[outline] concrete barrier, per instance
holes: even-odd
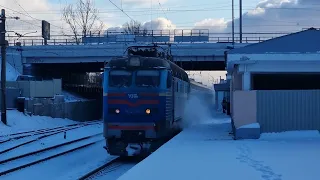
[[[13,109],[17,108],[17,97],[21,96],[20,95],[20,89],[14,88],[7,88],[6,91],[6,105],[7,109]],[[2,104],[1,96],[0,97],[0,109]],[[1,88],[0,91],[1,93]]]
[[[99,101],[95,100],[81,101],[69,102],[65,102],[65,98],[64,95],[58,95],[62,93],[61,79],[54,79],[49,81],[7,81],[7,92],[6,90],[7,109],[12,109],[18,107],[18,100],[24,102],[24,112],[35,115],[43,116],[47,116],[55,118],[67,118],[72,120],[81,121],[96,120],[101,118],[102,111],[102,107]],[[1,95],[0,97],[0,108],[1,106]]]
[[[252,123],[254,124],[250,124],[242,126],[236,129],[235,136],[235,138],[236,140],[241,139],[259,139],[260,137],[261,130],[260,129],[260,124],[258,123]]]
[[[7,81],[6,85],[7,85],[8,88],[12,88],[21,89],[21,96],[25,97],[36,98],[44,98],[53,97],[58,94],[62,94],[62,83],[61,79],[52,79],[54,80],[42,81]]]
[[[95,100],[91,100],[89,101],[75,102],[71,102],[65,103],[65,116],[66,118],[79,121],[92,120],[100,119],[101,117],[101,115],[102,107],[99,107],[99,103]]]
[[[51,112],[51,107],[50,105],[46,105],[39,103],[35,103],[37,104],[33,104],[33,110],[32,114],[35,115],[44,116],[48,116],[52,117]],[[27,112],[30,112],[28,109]],[[65,117],[60,117],[63,118]]]
[[[101,118],[102,107],[100,106],[98,101],[94,100],[81,101],[71,102],[61,102],[55,103],[55,98],[53,99],[47,99],[39,98],[37,99],[26,99],[25,102],[26,111],[30,113],[30,114],[42,116],[49,116],[55,118],[65,118],[77,121],[81,121],[96,120]]]

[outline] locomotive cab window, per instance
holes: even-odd
[[[136,78],[135,82],[136,86],[141,87],[158,87],[160,84],[160,72],[155,70],[141,70],[136,72]]]
[[[131,85],[132,81],[132,73],[128,71],[124,71],[114,70],[109,72],[109,87],[129,87]]]

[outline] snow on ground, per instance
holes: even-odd
[[[263,134],[260,140],[232,140],[232,136],[228,134],[231,130],[230,120],[228,121],[221,116],[213,120],[210,125],[206,120],[206,124],[196,125],[186,129],[143,161],[131,169],[125,174],[118,179],[121,180],[130,180],[134,179],[147,180],[151,179],[155,180],[172,179],[192,180],[197,179],[205,180],[218,179],[232,180],[237,179],[264,180],[312,180],[320,178],[319,168],[320,156],[320,136],[318,131],[274,133]]]
[[[33,156],[27,157],[7,165],[2,165],[0,169],[3,170],[7,169],[14,165],[25,163],[60,152],[69,149],[73,147],[77,147],[88,142],[92,142],[95,140],[101,140],[100,142],[94,145],[53,159],[0,177],[3,179],[44,179],[42,178],[51,179],[76,179],[79,177],[110,160],[111,158],[103,147],[105,144],[102,134],[94,138],[63,147]],[[63,133],[51,136],[23,146],[3,154],[0,156],[0,160],[2,160],[19,155],[60,144],[87,136],[97,134],[103,132],[103,124],[95,124],[71,130],[67,132],[66,140],[64,138]],[[17,111],[13,110],[8,112],[8,122],[9,126],[6,126],[0,123],[0,132],[3,134],[36,129],[67,125],[71,124],[79,122],[64,119],[36,116],[29,117]],[[37,135],[35,136],[29,137],[2,144],[1,145],[0,149],[3,150],[23,142],[34,139],[43,135]],[[120,172],[124,173],[126,169],[125,169]]]
[[[0,124],[0,135],[8,134],[17,132],[28,131],[37,129],[48,128],[53,128],[58,126],[62,126],[72,124],[78,123],[80,122],[70,120],[68,119],[54,118],[43,116],[33,116],[25,115],[22,113],[16,110],[7,110],[7,120],[8,126],[4,125],[1,121]]]
[[[88,136],[97,134],[103,132],[103,124],[93,124],[95,125],[91,125],[67,131],[66,135],[66,139],[64,139],[64,133],[59,133],[55,135],[44,138],[32,143],[25,145],[22,146],[16,149],[1,155],[0,160],[8,159],[9,158],[20,155],[35,151],[56,145],[68,142],[74,140],[82,138]],[[15,146],[15,145],[35,139],[44,135],[37,135],[35,136],[29,137],[2,144],[0,146],[2,150]],[[103,139],[103,135],[102,134],[96,138],[94,139],[98,138]]]
[[[20,170],[3,176],[1,176],[1,180],[24,179],[44,179],[49,180],[53,179],[66,180],[72,180],[77,179],[85,174],[107,162],[114,157],[107,154],[107,150],[103,149],[104,141],[101,142],[80,150],[75,151],[41,163]]]
[[[16,81],[17,78],[20,74],[17,69],[16,69],[7,62],[6,65],[6,80],[9,81]],[[1,62],[0,64],[0,70],[1,68]],[[1,72],[0,74],[0,79],[1,77]]]
[[[73,149],[78,147],[84,145],[103,139],[102,134],[100,137],[96,137],[71,144],[69,145],[56,148],[54,150],[50,150],[45,152],[39,153],[36,155],[28,156],[21,159],[14,160],[8,163],[5,163],[0,166],[0,171],[5,171],[22,165],[29,162],[32,162],[45,158]]]
[[[67,102],[71,102],[84,101],[88,99],[86,99],[74,94],[74,93],[69,92],[65,91],[62,91],[62,95],[66,96],[65,97],[65,101]]]

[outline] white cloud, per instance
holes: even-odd
[[[118,26],[120,27],[111,27],[106,30],[110,31],[121,32],[123,32],[123,30],[122,26]]]
[[[160,3],[164,3],[168,1],[166,0],[159,0],[159,1],[157,0],[122,0],[122,2],[123,4],[128,3],[135,3],[139,4],[138,3],[142,4],[146,3],[144,4],[151,4],[151,1],[152,1],[153,4],[156,4],[160,1]],[[121,0],[118,0],[119,3]]]
[[[143,27],[149,30],[171,30],[176,28],[176,25],[175,25],[169,20],[165,18],[161,17],[156,19],[155,19],[151,21],[148,21],[143,23]]]
[[[209,29],[211,33],[212,32],[220,32],[224,31],[225,28],[227,28],[227,23],[224,18],[217,19],[213,19],[209,18],[210,19],[205,19],[201,21],[195,23],[195,28],[193,29]]]
[[[162,4],[166,3],[168,0],[112,0],[113,4],[114,2],[115,4],[120,6],[121,5],[121,1],[122,1],[123,8],[127,8],[144,7],[151,7],[151,2],[153,6],[158,6],[159,1]]]
[[[320,24],[317,19],[320,15],[320,4],[318,0],[263,0],[257,4],[255,8],[243,14],[243,32],[289,32],[302,30],[302,28],[315,27],[319,27]],[[210,32],[231,32],[232,21],[228,21],[223,18],[218,19],[212,18],[207,18],[195,23],[193,29],[209,29]],[[165,18],[160,18],[150,21],[144,23],[144,27],[151,30],[151,25],[153,30],[166,29],[179,29],[179,27],[169,20]],[[239,20],[237,17],[235,20],[235,32],[239,32]],[[127,0],[132,2],[145,1],[143,0]]]
[[[6,10],[6,15],[7,17],[18,16],[22,20],[18,20],[8,19],[6,25],[7,23],[7,28],[8,30],[12,30],[19,33],[25,33],[37,31],[37,33],[29,35],[37,35],[41,34],[41,21],[39,21],[43,19],[50,18],[53,16],[57,18],[56,15],[48,14],[29,14],[34,18],[30,18],[28,14],[24,11],[30,12],[43,11],[43,12],[48,11],[52,8],[48,2],[43,0],[27,0],[29,1],[21,0],[12,1],[4,0],[0,0],[0,4],[4,6]],[[39,20],[35,20],[37,19],[41,19]]]
[[[318,0],[265,0],[258,3],[255,9],[249,11],[243,14],[243,32],[288,32],[299,31],[303,28],[315,27],[319,27],[318,17],[320,16],[320,4]],[[220,19],[220,21],[209,19],[196,22],[196,26],[200,24],[205,26],[213,32],[217,31],[231,32],[232,21],[225,21],[224,19]],[[235,29],[237,33],[239,29],[239,20],[237,17],[235,20]]]
[[[245,13],[243,16],[243,31],[248,32],[265,31],[263,32],[274,31],[297,31],[307,27],[320,25],[317,18],[320,16],[320,5],[319,0],[263,0],[257,4],[255,9]],[[56,34],[61,31],[61,26],[65,32],[69,30],[68,26],[62,21],[58,21],[61,19],[61,13],[52,10],[56,10],[64,7],[66,5],[53,4],[46,0],[16,0],[20,5],[35,18],[49,20],[51,24],[51,34]],[[33,19],[27,16],[12,12],[11,10],[7,9],[7,14],[10,15],[20,16],[23,21],[18,20],[8,20],[9,29],[18,30],[23,33],[33,31],[35,28],[40,34],[41,21]],[[206,18],[194,24],[194,29],[208,29],[212,32],[231,32],[231,22],[227,21],[223,18],[218,19],[212,18]],[[151,21],[143,22],[143,28],[158,30],[162,29],[166,30],[180,28],[171,21],[164,18],[159,18]],[[4,0],[0,0],[0,4],[4,6],[22,13],[26,14],[24,10],[14,1]],[[148,5],[150,8],[150,0],[122,0],[122,4],[129,7],[133,4],[138,5]],[[100,14],[102,20],[107,16],[109,24],[115,24],[110,18],[114,14],[105,13]],[[239,20],[235,19],[236,33],[239,28]],[[113,30],[122,31],[121,26],[116,27],[109,28]],[[121,4],[121,0],[112,0],[117,5]],[[167,2],[169,0],[160,0],[162,4]],[[154,6],[157,5],[158,1],[154,0],[153,1]],[[110,27],[107,23],[105,27]],[[120,22],[121,24],[125,22]]]
[[[142,29],[153,30],[155,34],[159,34],[161,29],[162,32],[163,31],[164,34],[167,33],[169,34],[169,30],[172,30],[176,28],[176,25],[175,25],[169,20],[165,18],[161,17],[156,19],[155,19],[151,21],[147,21],[140,24],[142,24]],[[111,27],[107,29],[107,31],[118,32],[123,32],[124,30],[122,26],[119,26],[115,27]]]

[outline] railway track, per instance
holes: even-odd
[[[106,163],[98,167],[87,173],[78,179],[81,180],[94,179],[95,176],[99,175],[99,173],[108,169],[117,167],[121,166],[121,158],[119,157],[115,157],[117,158],[112,159]]]
[[[81,125],[85,125],[96,124],[101,123],[101,120],[98,120],[94,121],[84,122],[72,124],[63,126],[59,126],[54,128],[46,128],[34,130],[21,132],[15,133],[10,134],[0,135],[0,138],[8,137],[12,138],[29,135],[29,134],[40,133],[44,133],[48,131],[57,130],[63,128],[77,126]]]
[[[102,165],[95,168],[77,179],[82,180],[105,179],[116,178],[111,174],[115,172],[117,173],[116,177],[124,173],[143,160],[145,158],[139,157],[114,157],[107,162]],[[122,172],[117,172],[115,171],[120,171]]]
[[[26,141],[21,143],[16,144],[8,148],[4,149],[0,151],[0,155],[4,153],[6,153],[13,150],[25,145],[41,140],[41,139],[49,137],[60,133],[64,133],[64,132],[79,128],[90,125],[96,124],[98,123],[93,123],[89,124],[82,124],[79,126],[72,127],[59,129],[55,129],[54,131],[49,131],[38,134],[33,134],[35,135],[39,135],[44,134],[44,135],[37,137],[36,137],[31,140]],[[9,141],[2,141],[0,144],[7,142]],[[27,137],[29,137],[28,135]],[[21,139],[20,137],[19,139]]]
[[[43,135],[39,137],[35,137],[34,139],[24,142],[20,143],[6,149],[0,151],[0,155],[2,154],[10,151],[25,145],[35,142],[44,138],[45,138],[61,133],[63,133],[70,130],[75,129],[80,127],[75,127],[73,128],[60,130],[49,134]]]
[[[52,133],[52,136],[54,133],[58,133],[68,131],[74,129],[80,128],[86,126],[98,124],[103,122],[99,121],[97,121],[95,122],[79,123],[70,125],[57,127],[53,128],[48,128],[36,130],[28,131],[17,133],[5,135],[0,136],[1,137],[7,137],[9,138],[0,140],[0,144],[6,143],[7,142],[24,138],[32,136],[40,135],[44,135]],[[1,151],[0,153],[1,155]]]
[[[46,148],[32,152],[21,155],[3,160],[0,161],[0,176],[2,176],[33,165],[49,160],[56,157],[82,149],[93,145],[104,140],[103,136],[102,138],[102,133],[98,133],[100,134],[97,134],[81,138],[71,141],[57,145]]]

